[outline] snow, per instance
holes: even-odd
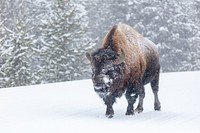
[[[115,115],[112,119],[109,119],[104,116],[105,110],[105,106],[102,101],[94,91],[91,80],[87,80],[77,81],[31,86],[0,89],[0,133],[53,133],[73,133],[83,132],[88,133],[93,132],[97,133],[116,132],[114,133],[123,132],[134,132],[147,133],[145,132],[164,133],[176,132],[187,133],[189,132],[196,133],[200,131],[200,108],[199,103],[200,99],[199,95],[200,91],[199,87],[200,71],[190,72],[168,73],[161,74],[159,95],[162,107],[162,111],[158,112],[153,110],[153,95],[149,85],[146,86],[146,96],[144,102],[144,109],[143,113],[130,116],[125,116],[125,114],[127,103],[124,97],[118,99],[116,104],[114,105]]]
[[[112,83],[112,79],[109,78],[109,75],[104,75],[103,78],[103,80],[105,84]]]

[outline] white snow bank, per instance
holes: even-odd
[[[174,132],[189,133],[196,133],[200,131],[200,86],[200,71],[195,72],[189,72],[173,73],[161,74],[159,98],[160,96],[162,111],[158,112],[153,110],[153,95],[149,85],[146,86],[146,95],[144,103],[144,112],[133,116],[125,116],[127,104],[124,95],[121,99],[117,99],[117,102],[114,106],[115,114],[114,118],[109,119],[104,116],[105,110],[105,106],[102,101],[93,90],[92,84],[91,80],[76,81],[70,82],[39,85],[24,87],[19,87],[3,89],[0,89],[0,133],[77,133],[81,132],[90,133],[100,133],[113,132],[117,133],[128,132],[136,132],[145,133],[149,132],[158,133],[170,133]]]

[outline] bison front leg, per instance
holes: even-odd
[[[135,103],[138,96],[137,92],[133,89],[135,88],[129,87],[127,90],[125,95],[127,100],[128,104],[126,115],[134,115],[134,103]]]
[[[106,117],[111,118],[114,116],[114,112],[113,107],[112,107],[115,101],[115,97],[111,95],[112,96],[107,96],[104,98],[103,99],[107,107],[105,115]]]

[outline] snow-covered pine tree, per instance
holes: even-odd
[[[1,13],[0,38],[1,42],[0,53],[0,77],[1,75],[0,82],[1,83],[0,87],[9,87],[26,85],[30,84],[31,80],[31,74],[29,62],[29,58],[31,54],[29,50],[30,44],[30,37],[28,33],[27,29],[23,15],[23,11],[22,4],[24,2],[18,1],[12,2],[8,0],[6,0],[2,6],[1,4],[2,15]],[[19,6],[14,6],[15,4]]]
[[[32,76],[31,84],[38,84],[43,83],[47,83],[49,82],[45,81],[43,72],[44,67],[46,67],[43,63],[43,61],[46,61],[46,57],[43,56],[43,53],[47,50],[44,48],[46,48],[41,42],[41,38],[43,38],[43,29],[41,26],[42,23],[47,22],[44,20],[47,20],[52,13],[51,7],[52,5],[52,0],[41,0],[37,1],[27,0],[24,2],[24,6],[26,10],[26,18],[29,23],[28,22],[29,30],[30,35],[31,33],[32,39],[30,50],[32,53],[32,54],[29,60],[30,61],[29,63],[31,68]]]
[[[186,62],[184,66],[186,66],[182,69],[185,70],[200,70],[200,0],[194,0],[194,1],[190,3],[189,1],[189,4],[188,15],[190,15],[190,22],[195,30],[193,30],[194,34],[194,36],[193,36],[188,40],[191,51],[188,56],[189,63]]]
[[[80,79],[85,76],[87,76],[87,73],[90,72],[89,65],[84,56],[86,51],[90,50],[93,46],[90,39],[85,35],[88,23],[88,19],[86,15],[86,11],[82,5],[75,2],[71,0],[55,0],[52,6],[52,13],[47,20],[42,21],[40,27],[42,30],[42,36],[40,39],[41,44],[41,48],[43,51],[40,56],[42,60],[41,61],[40,72],[42,75],[44,82],[57,82],[69,80]]]

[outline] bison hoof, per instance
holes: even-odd
[[[157,111],[161,111],[161,107],[154,107],[154,110]]]
[[[125,115],[134,115],[134,111],[132,110],[128,110],[130,111],[127,111]]]
[[[111,118],[114,116],[114,110],[111,108],[107,108],[107,110],[105,114],[106,117]]]
[[[154,106],[154,110],[157,111],[161,111],[161,107],[160,104],[155,104]]]
[[[135,112],[139,113],[138,114],[143,112],[143,108],[137,108],[136,107]]]
[[[105,116],[108,118],[113,118],[114,114],[106,114]]]

